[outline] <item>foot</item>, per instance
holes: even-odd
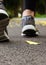
[[[9,15],[8,15],[2,2],[0,2],[0,42],[9,41],[9,39],[7,33],[8,33],[7,30],[7,26],[9,23]],[[6,32],[6,36],[4,32],[4,30]]]
[[[24,16],[22,19],[22,34],[20,35],[25,36],[34,36],[38,35],[38,31],[35,26],[35,22],[33,17],[31,16]]]
[[[0,42],[9,42],[9,38],[6,32],[2,33],[2,35],[0,35]]]

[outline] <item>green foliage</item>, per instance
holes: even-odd
[[[10,16],[10,17],[14,16],[18,16],[18,8],[19,10],[21,0],[4,0],[4,4],[7,9]]]
[[[36,11],[35,17],[38,18],[46,18],[46,14],[42,14],[42,15],[37,12]]]
[[[19,7],[20,1],[21,0],[4,0],[4,3],[7,8],[13,9]]]
[[[46,14],[46,0],[37,0],[37,2],[36,9],[38,13],[42,14]]]

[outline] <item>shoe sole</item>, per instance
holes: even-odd
[[[27,35],[25,36],[36,36],[36,31],[29,29],[23,32],[23,33]]]
[[[5,10],[1,9],[0,10],[0,14],[5,14],[8,18],[9,16]]]
[[[27,26],[23,27],[22,32],[24,34],[22,36],[26,35],[24,36],[37,36],[39,35],[35,33],[37,32],[35,27],[32,25],[25,25]]]
[[[4,36],[0,38],[0,42],[9,42],[9,39],[5,36]]]
[[[1,9],[0,10],[0,27],[4,25],[5,26],[7,26],[9,23],[9,17],[6,11]]]

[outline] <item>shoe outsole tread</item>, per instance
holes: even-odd
[[[26,35],[23,36],[35,37],[33,36],[38,36],[38,34],[36,34],[36,31],[29,29],[25,31],[22,33]]]

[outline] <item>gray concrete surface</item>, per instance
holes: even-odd
[[[15,22],[10,22],[9,26],[8,27],[8,31],[10,39],[10,42],[8,43],[0,43],[0,65],[46,65],[46,26],[38,25],[37,26],[38,30],[39,28],[40,33],[38,37],[33,37],[27,38],[29,37],[25,38],[27,37],[21,37],[21,28],[20,24],[18,24]],[[31,41],[29,40],[40,43],[39,45],[31,45],[27,43],[26,44],[26,40],[27,40]]]

